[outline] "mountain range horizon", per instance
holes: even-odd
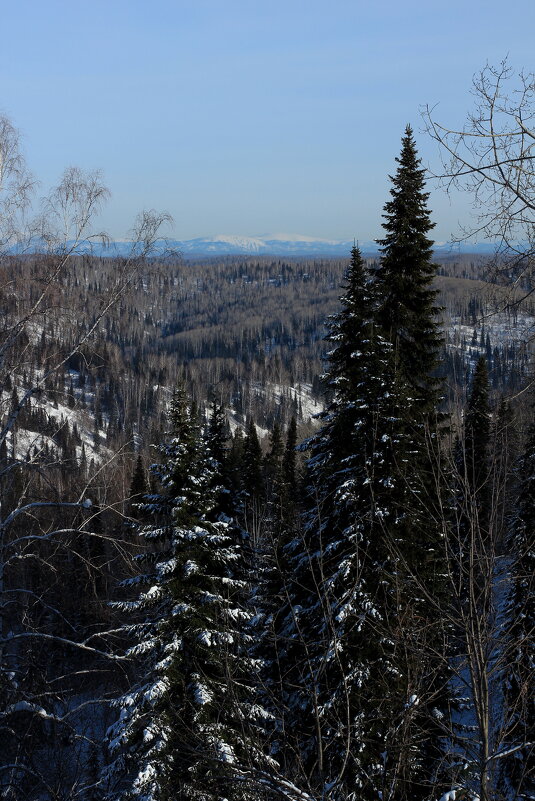
[[[297,234],[266,234],[255,236],[249,236],[230,234],[219,234],[215,235],[182,240],[167,238],[161,241],[156,248],[157,253],[176,251],[184,257],[246,255],[349,257],[351,249],[355,241],[364,255],[374,255],[379,253],[379,245],[377,240],[346,240],[330,239]],[[459,253],[491,254],[496,250],[496,243],[473,243],[436,242],[434,250],[442,254]],[[131,250],[133,243],[128,240],[115,240],[104,246],[91,246],[102,255],[124,255]]]

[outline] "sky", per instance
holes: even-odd
[[[44,193],[70,165],[101,170],[112,195],[99,221],[115,239],[126,238],[138,211],[152,208],[172,214],[174,225],[167,233],[179,240],[222,234],[256,235],[290,233],[322,238],[371,240],[381,235],[381,215],[406,123],[413,125],[423,165],[439,166],[437,147],[424,133],[419,109],[425,104],[436,105],[436,117],[452,127],[461,125],[474,100],[470,96],[471,77],[487,63],[497,64],[507,55],[514,70],[533,70],[535,0],[426,0],[68,0],[19,0],[3,4],[0,50],[0,113],[6,114],[21,132],[24,154]],[[430,184],[435,240],[446,241],[467,221],[470,210],[469,196],[448,197]]]

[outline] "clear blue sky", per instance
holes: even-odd
[[[439,102],[438,116],[452,124],[461,122],[471,103],[469,92],[472,75],[488,61],[496,64],[508,53],[512,67],[534,69],[535,0],[269,0],[20,0],[3,4],[0,46],[0,107],[22,131],[26,158],[45,188],[55,182],[67,165],[101,169],[113,195],[102,221],[114,237],[123,237],[140,208],[167,210],[175,219],[174,236],[179,239],[222,233],[250,235],[282,232],[321,237],[371,239],[380,235],[381,212],[405,123],[413,124],[424,161],[436,161],[436,149],[420,132],[419,106]],[[467,214],[467,199],[457,198],[453,204],[434,190],[431,199],[438,240],[445,240]]]

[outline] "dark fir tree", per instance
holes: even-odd
[[[227,468],[229,479],[235,495],[238,495],[243,485],[242,465],[243,465],[245,441],[242,428],[237,427],[231,440],[226,460]]]
[[[120,608],[134,613],[134,622],[129,628],[138,638],[128,655],[139,660],[142,679],[120,700],[121,716],[110,732],[117,791],[110,791],[110,797],[157,799],[253,799],[246,782],[235,780],[236,765],[249,766],[259,754],[253,741],[246,733],[256,716],[242,629],[249,616],[238,602],[246,587],[241,571],[239,533],[228,518],[222,520],[217,504],[218,491],[213,481],[213,460],[209,457],[182,389],[175,394],[169,413],[171,436],[160,448],[163,460],[152,468],[162,491],[146,498],[143,508],[152,521],[140,530],[151,550],[140,558],[148,570],[129,584],[141,588],[137,600],[116,604]]]
[[[255,423],[251,417],[247,425],[243,451],[243,459],[242,463],[243,475],[243,483],[244,489],[249,498],[260,500],[264,497],[264,483],[262,469],[263,458]]]
[[[290,421],[287,432],[285,447],[282,464],[283,480],[285,502],[294,508],[297,500],[298,485],[297,464],[297,455],[296,451],[297,445],[297,422],[294,415]]]
[[[259,663],[259,681],[262,704],[270,713],[272,721],[270,744],[270,753],[276,757],[282,769],[283,775],[291,775],[292,753],[287,752],[294,739],[286,724],[286,710],[288,695],[284,673],[286,645],[284,634],[284,611],[287,605],[291,567],[286,557],[286,547],[289,541],[296,536],[297,521],[295,496],[289,496],[290,483],[295,484],[295,450],[290,456],[288,448],[296,449],[296,428],[295,423],[290,428],[285,446],[280,425],[276,422],[270,436],[270,447],[264,461],[265,489],[266,494],[263,533],[255,554],[255,565],[251,604],[255,610],[254,641],[252,653]]]
[[[276,420],[270,435],[270,445],[269,450],[264,460],[265,487],[268,498],[272,497],[275,505],[280,511],[280,504],[279,500],[281,496],[283,478],[282,467],[282,461],[284,453],[284,446],[280,424]]]
[[[433,226],[427,206],[428,194],[424,190],[425,171],[421,168],[411,127],[406,127],[396,173],[392,178],[391,198],[384,206],[384,227],[386,235],[380,242],[381,257],[375,285],[378,301],[376,318],[384,337],[391,345],[394,362],[395,382],[403,397],[396,411],[398,417],[397,430],[405,444],[405,454],[397,446],[393,449],[391,469],[397,476],[396,499],[391,500],[397,508],[395,528],[388,533],[408,578],[428,581],[427,591],[441,592],[439,579],[444,567],[437,563],[444,553],[439,534],[442,506],[436,469],[440,454],[440,435],[444,420],[437,410],[441,397],[442,381],[435,376],[443,339],[437,315],[440,309],[435,305],[437,291],[432,286],[436,271],[431,259],[433,241],[427,237]],[[414,586],[407,592],[414,593]]]
[[[402,143],[396,174],[392,177],[391,198],[384,206],[384,223],[385,237],[379,241],[381,256],[376,278],[379,301],[378,320],[385,336],[393,345],[397,368],[412,391],[411,413],[418,409],[427,414],[434,414],[439,397],[440,383],[434,375],[443,338],[437,316],[439,310],[435,304],[437,292],[432,286],[437,271],[431,261],[433,241],[427,236],[434,227],[427,205],[429,194],[424,191],[425,172],[418,157],[411,127],[407,126]]]
[[[517,430],[515,423],[515,415],[510,403],[502,397],[495,414],[491,434],[491,449],[489,469],[491,474],[490,481],[493,488],[496,525],[500,544],[504,541],[509,521],[510,512],[514,501],[515,484],[514,477],[514,465],[519,456]]]
[[[271,599],[271,605],[276,604],[280,601],[276,587],[269,581],[265,580],[270,573],[273,579],[278,575],[278,555],[285,539],[285,519],[283,492],[283,468],[282,463],[284,452],[284,446],[281,427],[276,421],[270,435],[270,445],[269,450],[264,460],[264,489],[265,493],[264,532],[262,540],[259,544],[258,558],[262,563],[264,577],[262,591],[265,595],[266,589]]]
[[[385,588],[390,587],[383,613],[396,631],[393,661],[395,671],[400,678],[397,694],[398,710],[403,686],[407,695],[405,711],[399,710],[404,722],[399,731],[398,746],[390,739],[390,771],[396,761],[399,798],[425,798],[431,787],[440,787],[437,770],[442,760],[441,724],[436,721],[447,719],[449,706],[447,647],[449,634],[445,629],[440,607],[447,599],[445,552],[443,538],[443,491],[436,467],[440,462],[440,436],[445,417],[438,412],[443,384],[436,374],[443,340],[433,284],[437,269],[431,262],[433,241],[428,236],[434,227],[427,204],[429,195],[425,190],[425,171],[421,165],[411,127],[407,125],[390,192],[391,198],[384,206],[384,237],[380,242],[380,263],[376,274],[377,320],[383,335],[391,345],[399,404],[396,410],[397,441],[393,443],[389,465],[394,486],[389,502],[390,519],[385,526],[385,546],[390,553]],[[410,707],[409,698],[418,698],[417,709]]]
[[[457,567],[465,598],[471,598],[477,606],[478,614],[488,616],[492,600],[491,587],[487,572],[495,556],[494,550],[497,544],[496,519],[496,508],[491,512],[494,491],[490,483],[490,456],[491,416],[489,400],[489,384],[486,358],[481,355],[476,365],[464,416],[462,434],[457,446],[458,486],[455,491],[455,522],[450,540],[453,558]],[[470,553],[473,559],[467,558]]]
[[[481,356],[476,364],[464,422],[464,473],[466,482],[471,493],[481,507],[488,492],[489,468],[489,452],[491,428],[491,412],[489,398],[489,383],[487,363],[485,356]]]
[[[407,699],[407,687],[401,691],[393,660],[392,641],[388,636],[388,601],[393,573],[392,556],[385,544],[385,530],[400,517],[395,501],[406,494],[406,477],[395,475],[394,451],[403,465],[402,454],[410,452],[411,444],[399,425],[399,409],[406,401],[394,368],[393,349],[376,328],[373,287],[357,246],[353,248],[342,299],[342,310],[330,320],[327,340],[333,344],[325,379],[333,399],[322,417],[323,427],[308,443],[310,457],[307,465],[308,505],[303,536],[290,545],[295,576],[291,591],[292,603],[287,620],[284,674],[287,678],[287,729],[292,733],[296,752],[317,793],[328,793],[329,799],[374,799],[387,785],[385,761],[380,755],[396,744],[389,743],[389,732],[399,724],[399,715]]]
[[[142,497],[146,494],[148,489],[146,480],[145,471],[141,454],[138,455],[130,487],[129,500],[131,511],[134,512],[136,505],[140,503]]]
[[[326,378],[334,399],[323,416],[324,426],[310,443],[308,478],[312,506],[307,516],[304,543],[295,561],[296,579],[293,600],[293,639],[298,641],[295,662],[308,667],[299,679],[305,698],[296,698],[296,708],[307,709],[310,716],[297,715],[305,726],[304,758],[326,787],[338,782],[341,798],[376,798],[378,793],[402,799],[423,799],[442,785],[439,772],[443,759],[443,720],[447,719],[449,698],[444,624],[439,600],[446,595],[444,555],[440,517],[441,505],[433,470],[440,381],[434,377],[441,341],[432,283],[435,272],[431,262],[430,222],[423,177],[410,127],[404,137],[390,202],[385,205],[385,229],[380,266],[372,287],[357,248],[353,250],[341,312],[332,319],[328,338],[333,344]]]
[[[472,599],[480,615],[488,619],[492,602],[492,584],[487,573],[494,563],[498,532],[494,529],[497,521],[496,508],[490,511],[495,501],[494,490],[491,486],[490,463],[491,413],[489,399],[489,382],[486,358],[482,356],[478,359],[474,372],[464,420],[460,460],[460,489],[457,495],[459,506],[458,513],[458,534],[453,541],[458,553],[456,557],[465,597]],[[467,554],[473,555],[471,560],[467,558]]]
[[[228,446],[229,432],[224,408],[213,399],[211,412],[205,434],[206,446],[209,454],[213,460],[214,475],[212,481],[217,487],[218,494],[217,503],[220,512],[232,518],[237,514],[237,496],[234,492],[231,471],[228,464],[229,450]]]
[[[214,400],[212,400],[211,409],[206,435],[206,439],[208,448],[212,457],[217,461],[219,465],[224,466],[227,460],[229,431],[224,409],[222,405]]]
[[[262,451],[255,424],[251,416],[247,425],[243,446],[243,454],[240,466],[240,475],[242,491],[241,495],[244,527],[250,534],[250,543],[252,552],[261,549],[263,545],[265,508],[265,494]]]

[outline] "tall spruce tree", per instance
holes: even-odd
[[[296,449],[297,441],[297,422],[293,417],[290,422],[284,443],[280,425],[276,422],[270,437],[270,449],[264,461],[266,496],[264,537],[257,552],[255,579],[253,586],[252,602],[256,611],[255,619],[256,641],[253,651],[261,664],[260,680],[263,702],[272,715],[270,749],[279,762],[284,775],[290,776],[299,760],[295,734],[291,729],[292,715],[288,716],[288,705],[296,688],[289,688],[287,671],[288,667],[286,633],[289,595],[293,571],[293,566],[288,550],[288,544],[297,538],[300,527]],[[296,679],[296,674],[292,673],[292,681]]]
[[[410,443],[397,429],[403,397],[395,374],[392,347],[376,329],[374,289],[358,248],[354,246],[346,277],[341,311],[330,319],[327,340],[333,344],[325,379],[332,395],[319,432],[308,442],[310,457],[307,465],[309,505],[303,537],[291,544],[295,576],[282,656],[286,663],[283,673],[287,678],[287,729],[294,734],[294,747],[315,791],[331,799],[376,798],[384,784],[382,759],[390,721],[377,711],[384,703],[385,690],[394,679],[389,642],[377,629],[386,603],[381,578],[388,556],[384,546],[384,527],[392,512],[391,497],[399,490],[393,468],[393,449],[403,453]]]
[[[242,489],[241,495],[244,525],[251,537],[250,543],[253,552],[262,548],[264,535],[265,501],[265,487],[262,466],[263,461],[261,445],[259,441],[255,423],[251,417],[247,425],[242,454],[242,460],[240,466],[240,481]]]
[[[491,481],[496,493],[495,505],[496,511],[496,525],[500,532],[500,541],[503,542],[509,523],[510,512],[514,501],[515,487],[516,483],[514,479],[514,465],[519,456],[519,443],[515,421],[515,414],[509,401],[502,397],[494,415],[494,422],[491,433],[491,454],[490,459]]]
[[[377,276],[377,293],[379,298],[378,319],[385,336],[393,345],[397,368],[412,391],[411,412],[414,416],[417,408],[428,414],[434,414],[439,398],[440,382],[434,375],[442,342],[442,336],[437,316],[440,310],[435,304],[437,292],[432,285],[437,270],[431,261],[433,241],[427,236],[434,227],[427,205],[429,194],[425,192],[425,170],[421,168],[411,127],[407,125],[404,135],[396,173],[391,179],[391,200],[385,204],[383,227],[387,235],[379,241],[381,257]]]
[[[291,515],[295,510],[297,501],[298,485],[296,449],[297,445],[297,422],[294,415],[290,421],[287,432],[285,447],[282,463],[283,477],[283,494],[286,512]]]
[[[403,397],[396,411],[398,442],[393,445],[390,465],[395,486],[390,498],[390,517],[385,526],[385,549],[390,552],[386,565],[383,617],[395,632],[392,659],[393,668],[399,679],[391,697],[392,709],[398,708],[400,724],[397,736],[390,737],[385,775],[390,787],[396,786],[396,798],[423,798],[440,786],[443,722],[448,719],[450,703],[448,653],[450,633],[444,623],[440,606],[448,596],[446,558],[443,536],[442,493],[440,474],[440,435],[444,417],[438,410],[441,399],[441,381],[436,375],[443,338],[436,303],[437,292],[432,285],[437,270],[431,261],[433,241],[427,236],[434,227],[427,204],[429,195],[425,191],[425,172],[421,165],[411,127],[407,125],[390,192],[391,198],[384,206],[384,237],[380,242],[380,264],[376,274],[377,320],[383,335],[391,345],[394,362],[395,384]],[[404,706],[400,708],[404,691],[406,695]]]
[[[127,628],[138,640],[128,654],[138,659],[142,678],[120,702],[121,716],[110,731],[111,749],[116,757],[111,775],[117,778],[116,791],[110,789],[110,797],[151,799],[253,799],[245,782],[235,780],[235,765],[250,765],[260,753],[247,733],[257,714],[250,679],[243,629],[249,615],[239,603],[245,589],[239,543],[240,533],[228,518],[222,519],[217,505],[218,489],[213,480],[213,460],[209,457],[183,390],[176,392],[169,413],[171,436],[160,448],[163,460],[151,468],[161,488],[161,492],[145,498],[144,511],[152,521],[139,529],[151,549],[139,558],[148,570],[128,584],[141,588],[137,600],[115,604],[118,608],[134,613],[134,623]]]
[[[235,494],[238,495],[243,485],[243,473],[242,468],[244,457],[245,440],[242,428],[237,427],[231,440],[230,445],[225,461],[229,479],[232,488]]]
[[[282,461],[284,453],[284,447],[281,427],[279,422],[275,420],[270,436],[270,445],[268,453],[264,460],[264,469],[266,489],[268,497],[272,495],[276,497],[280,495],[282,483]]]
[[[242,468],[243,472],[242,478],[243,482],[243,486],[246,494],[252,501],[256,500],[260,503],[263,499],[265,490],[262,469],[262,461],[263,463],[262,451],[254,421],[251,416],[247,425],[244,444]]]
[[[139,452],[137,459],[131,482],[128,501],[128,513],[135,517],[137,513],[137,507],[146,493],[148,488],[145,475],[145,471],[141,454]]]
[[[212,483],[217,489],[217,503],[220,513],[232,518],[236,517],[237,507],[237,500],[236,495],[233,491],[232,481],[228,461],[229,450],[228,446],[229,430],[224,409],[222,405],[213,400],[205,437],[207,450],[213,461],[213,468],[214,472]]]
[[[444,721],[449,713],[447,638],[439,603],[446,594],[441,504],[433,464],[439,440],[436,431],[440,381],[434,376],[441,341],[432,280],[430,221],[423,178],[411,130],[407,127],[389,201],[385,207],[385,230],[380,267],[371,286],[357,248],[353,250],[341,312],[332,319],[328,338],[333,344],[326,377],[334,398],[323,416],[324,426],[310,442],[308,469],[311,502],[301,549],[296,542],[295,581],[288,630],[288,659],[301,666],[295,730],[302,726],[302,758],[333,798],[368,798],[425,799],[443,785],[439,774],[443,758]]]
[[[147,485],[145,475],[145,471],[141,454],[138,454],[134,471],[132,477],[130,488],[129,497],[130,502],[135,503],[147,492]]]
[[[488,486],[489,476],[489,452],[491,429],[491,412],[489,398],[489,381],[486,357],[481,355],[476,364],[464,422],[464,467],[465,479],[469,489],[473,496],[478,499],[480,507],[484,505],[484,498],[490,491]]]
[[[215,460],[223,467],[226,461],[228,450],[227,443],[229,432],[224,409],[222,405],[213,399],[211,405],[211,410],[206,435],[206,440],[210,453]]]
[[[494,495],[500,488],[491,486],[490,456],[491,422],[488,370],[485,356],[481,356],[476,363],[465,414],[462,437],[460,445],[459,470],[460,487],[457,492],[457,534],[453,539],[459,574],[459,580],[463,582],[464,595],[473,599],[480,615],[488,617],[492,600],[491,584],[488,577],[489,564],[492,570],[498,534],[495,530],[497,509],[490,510],[495,501]],[[472,555],[468,560],[466,554]]]
[[[383,226],[387,235],[380,241],[381,259],[377,272],[375,289],[378,301],[376,318],[382,334],[392,347],[396,383],[404,397],[396,411],[399,418],[398,429],[405,441],[411,443],[409,454],[394,448],[392,470],[397,474],[397,526],[390,533],[407,574],[423,578],[425,574],[431,583],[427,591],[440,592],[438,577],[443,570],[436,560],[442,555],[443,549],[438,539],[438,530],[441,517],[441,501],[436,469],[440,448],[440,436],[444,415],[438,413],[442,383],[436,375],[443,338],[438,317],[439,309],[435,303],[437,292],[432,286],[436,271],[431,259],[433,242],[427,236],[434,226],[427,206],[428,194],[424,191],[425,171],[421,168],[411,127],[406,126],[396,173],[391,179],[391,200],[385,204]]]

